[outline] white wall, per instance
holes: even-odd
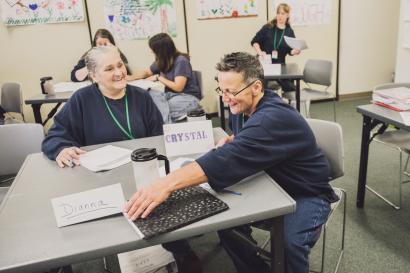
[[[395,0],[341,0],[342,5],[341,28],[340,59],[339,88],[339,94],[345,94],[369,91],[376,85],[392,81],[392,74],[395,68],[398,26],[397,19],[399,16],[399,1]]]
[[[340,95],[371,90],[374,85],[390,81],[395,66],[397,43],[399,8],[399,1],[375,0],[340,0],[342,4],[340,62],[339,80],[340,84]],[[0,23],[0,84],[7,81],[20,81],[23,85],[23,97],[27,98],[40,93],[39,78],[48,75],[53,76],[56,82],[68,80],[70,71],[80,57],[90,46],[86,21],[77,23],[51,24],[29,26],[7,27]],[[215,95],[213,90],[216,86],[214,79],[215,71],[214,66],[225,53],[239,50],[253,52],[250,41],[255,33],[266,21],[266,10],[269,9],[269,20],[273,15],[273,7],[266,7],[266,1],[258,1],[258,17],[209,20],[196,20],[196,1],[185,0],[186,6],[189,44],[192,64],[194,68],[203,72],[205,95],[203,103],[207,111],[214,112],[217,108]],[[307,58],[320,58],[332,60],[336,70],[337,42],[337,16],[338,0],[332,0],[333,13],[331,25],[300,27],[294,27],[297,37],[306,39],[310,48],[297,57],[288,57],[287,61],[299,63],[302,68]],[[132,69],[145,68],[153,61],[153,56],[148,47],[147,40],[135,40],[131,41],[117,41],[118,45],[128,58]],[[176,0],[177,18],[177,37],[174,39],[179,50],[186,51],[185,30],[183,11],[183,0]],[[103,6],[100,0],[88,0],[92,33],[99,28],[104,27],[103,14]],[[397,65],[409,64],[410,52],[399,49],[398,59],[403,60]],[[33,121],[31,108],[26,106],[25,111],[29,121]],[[44,106],[43,114],[50,106]],[[336,82],[334,72],[333,89]],[[401,57],[405,52],[407,57]]]
[[[402,47],[404,36],[404,16],[405,0],[401,0],[401,12],[399,22],[399,31],[397,47],[396,70],[395,78],[395,82],[410,82],[410,49]],[[410,21],[405,22],[410,24]]]

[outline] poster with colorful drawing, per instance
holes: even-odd
[[[111,30],[117,38],[122,40],[145,39],[157,33],[164,32],[169,34],[175,37],[177,33],[176,30],[176,15],[175,0],[169,0],[106,0],[104,9],[105,13],[105,19],[107,28]]]
[[[239,17],[250,16],[257,16],[257,9],[256,0],[197,0],[197,13],[198,19],[230,18]]]
[[[82,0],[0,0],[0,4],[2,19],[5,25],[10,26],[35,24],[54,23],[60,23],[82,21],[84,20],[84,12]]]
[[[311,25],[330,24],[331,22],[332,4],[332,0],[272,0],[273,4],[272,6],[276,8],[277,5],[281,3],[286,3],[290,5],[291,9],[290,17],[290,21],[293,26],[300,25]]]

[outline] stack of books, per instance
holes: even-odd
[[[396,111],[410,111],[410,88],[402,87],[398,87],[396,88],[377,90],[375,90],[372,95],[372,102],[378,105],[383,106]]]

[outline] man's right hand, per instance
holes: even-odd
[[[56,158],[56,161],[59,167],[64,168],[65,166],[72,167],[80,165],[80,155],[85,153],[86,151],[83,150],[77,147],[68,147],[70,148],[66,148],[62,149]]]

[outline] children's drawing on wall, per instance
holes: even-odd
[[[104,9],[107,28],[111,30],[118,39],[126,40],[139,39],[145,39],[157,33],[164,32],[175,37],[177,33],[176,30],[176,17],[175,0],[135,0],[131,1],[127,0],[106,0]]]
[[[290,16],[291,20],[290,21],[293,26],[302,25],[310,25],[331,24],[332,0],[272,0],[272,6],[274,11],[277,5],[281,3],[286,3],[290,5],[291,9]]]
[[[257,16],[256,0],[197,0],[197,13],[198,19],[228,18],[240,17],[249,16]]]
[[[82,21],[84,20],[84,12],[82,0],[0,0],[0,4],[2,19],[5,25],[9,26],[22,25],[53,23],[60,23]]]

